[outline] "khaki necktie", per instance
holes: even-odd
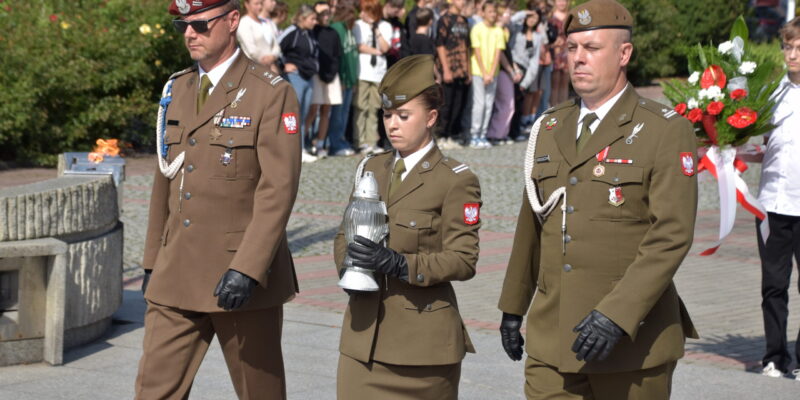
[[[197,100],[197,112],[199,112],[207,99],[209,95],[209,90],[212,86],[212,84],[206,73],[201,79],[200,87]]]
[[[394,193],[400,185],[402,181],[402,174],[406,171],[404,161],[401,157],[397,161],[394,166],[392,177],[389,188],[389,197],[391,198]]]
[[[582,126],[580,134],[577,140],[576,150],[579,154],[583,148],[592,136],[592,132],[590,128],[591,124],[598,119],[597,115],[594,113],[590,113],[584,117]]]

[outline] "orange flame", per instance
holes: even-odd
[[[104,159],[105,156],[115,156],[119,155],[120,151],[117,139],[110,139],[106,140],[101,138],[96,141],[97,146],[94,147],[94,151],[88,154],[88,158],[90,162],[97,163],[101,163]]]

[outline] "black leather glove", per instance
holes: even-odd
[[[523,348],[524,340],[520,331],[523,317],[518,315],[503,313],[500,327],[501,339],[503,347],[505,351],[511,360],[516,361],[521,360],[523,353]]]
[[[147,287],[152,273],[152,270],[144,270],[144,273],[141,289],[143,296],[146,292]]]
[[[215,289],[214,296],[218,298],[218,306],[226,310],[231,310],[238,309],[246,303],[250,296],[254,287],[258,284],[256,281],[248,276],[232,269],[228,269],[223,275]]]
[[[572,330],[579,334],[574,342],[571,349],[576,355],[577,360],[591,361],[595,359],[601,361],[606,359],[615,345],[624,334],[624,332],[619,326],[597,310],[593,310]]]
[[[372,270],[383,273],[388,276],[395,277],[408,282],[408,267],[406,257],[389,248],[385,247],[357,234],[354,238],[354,243],[348,244],[348,255],[351,257],[353,266]]]

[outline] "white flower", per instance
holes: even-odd
[[[727,42],[720,43],[718,47],[718,51],[723,54],[727,54],[731,52],[733,50],[734,46],[733,42],[731,41],[725,41]]]
[[[725,96],[720,87],[715,85],[705,89],[701,89],[698,95],[701,100],[706,99],[712,99],[716,101],[722,100]]]
[[[754,62],[750,61],[745,61],[739,66],[738,71],[743,74],[745,75],[750,74],[754,72],[757,66],[758,65]]]
[[[687,101],[687,105],[688,109],[692,109],[697,108],[699,107],[699,103],[697,99],[693,98],[691,98]]]
[[[693,85],[697,83],[699,80],[700,74],[698,71],[694,71],[690,76],[689,75],[688,82]]]

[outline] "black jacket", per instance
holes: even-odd
[[[286,64],[290,63],[295,64],[301,77],[307,80],[312,78],[318,71],[318,45],[308,30],[300,29],[296,25],[292,25],[280,36],[280,46],[282,53],[283,63]]]
[[[319,69],[318,71],[319,77],[323,82],[328,83],[332,82],[338,74],[339,70],[340,59],[342,55],[341,45],[339,36],[335,30],[327,26],[316,25],[313,31],[313,35],[319,45],[318,58]]]

